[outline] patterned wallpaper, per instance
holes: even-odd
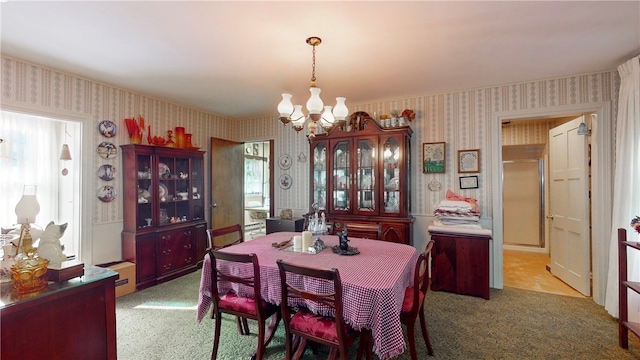
[[[416,216],[431,216],[436,205],[443,199],[447,188],[462,196],[478,198],[484,219],[492,217],[492,154],[491,122],[497,113],[512,111],[553,109],[562,106],[580,104],[593,104],[610,101],[612,118],[615,119],[617,111],[616,105],[620,79],[616,70],[596,73],[454,92],[380,101],[374,103],[348,104],[350,112],[365,111],[371,114],[388,114],[394,109],[400,112],[406,108],[414,110],[416,117],[410,125],[414,133],[411,140],[412,152],[412,213]],[[257,134],[276,137],[275,158],[284,153],[294,155],[301,151],[309,158],[309,147],[305,137],[298,137],[290,127],[283,128],[275,116],[234,123],[233,136],[239,141],[253,139],[267,139]],[[478,189],[459,190],[457,167],[457,150],[480,149],[481,169]],[[424,142],[446,142],[446,174],[423,174],[421,166],[422,156],[421,149]],[[308,194],[302,189],[282,190],[276,187],[276,208],[309,209]],[[536,123],[519,125],[518,131],[505,140],[505,144],[522,143],[526,141],[536,141],[546,136],[550,123]],[[295,184],[309,184],[308,166],[299,166],[288,170]],[[428,191],[427,184],[435,179],[442,184],[442,190],[437,192]],[[282,173],[277,167],[275,178]],[[253,137],[243,137],[243,134],[253,134]]]
[[[413,109],[417,116],[410,124],[414,132],[412,139],[412,212],[418,219],[430,216],[448,188],[461,195],[479,199],[484,220],[492,218],[492,153],[491,122],[498,112],[550,109],[573,104],[593,104],[610,101],[612,120],[616,115],[616,106],[620,80],[616,70],[438,94],[430,94],[358,104],[348,104],[350,112],[365,111],[371,114],[388,114],[393,110]],[[275,159],[284,154],[290,154],[295,163],[286,172],[294,179],[291,188],[285,191],[275,185],[275,199],[276,215],[282,209],[291,207],[296,215],[308,212],[309,146],[304,132],[298,133],[278,122],[275,109],[278,99],[274,99],[274,116],[235,120],[185,107],[178,104],[148,96],[2,55],[2,102],[25,108],[47,109],[75,114],[92,119],[93,126],[106,119],[116,121],[120,127],[119,135],[111,141],[117,146],[128,143],[123,121],[125,117],[142,114],[151,128],[153,134],[159,134],[176,126],[183,126],[194,135],[194,144],[207,150],[210,136],[239,141],[275,140]],[[481,149],[481,171],[479,175],[479,189],[459,190],[456,156],[461,149]],[[422,159],[421,149],[424,142],[446,142],[446,174],[423,174],[420,166]],[[93,225],[122,222],[122,207],[119,201],[103,203],[95,199],[91,205]],[[114,162],[117,167],[121,158],[106,160],[96,155],[89,157],[92,175],[104,163]],[[90,141],[92,150],[105,139],[95,130]],[[428,190],[427,183],[437,179],[442,185],[442,191],[433,192]],[[95,176],[87,180],[96,191],[103,183]],[[285,172],[276,166],[275,181]],[[308,162],[298,162],[298,154],[303,154]],[[121,179],[115,186],[121,187]]]

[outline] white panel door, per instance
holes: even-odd
[[[586,296],[590,296],[591,292],[590,279],[590,244],[588,160],[587,137],[576,133],[583,118],[581,117],[561,125],[549,131],[550,160],[550,230],[551,272],[572,287]]]

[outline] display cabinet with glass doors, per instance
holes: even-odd
[[[408,126],[386,129],[379,126],[373,119],[366,117],[359,121],[359,126],[348,131],[338,126],[326,134],[319,134],[311,143],[311,198],[311,204],[317,204],[331,225],[334,233],[346,228],[350,236],[361,237],[411,244],[411,227],[414,219],[410,214],[410,198],[407,193],[410,186],[410,139],[412,132]]]
[[[204,218],[204,167],[203,160],[204,152],[200,151],[140,145],[123,145],[123,185],[124,189],[122,198],[124,220],[122,236],[123,248],[123,258],[136,264],[136,288],[141,289],[195,271],[203,259],[206,251],[206,222]]]

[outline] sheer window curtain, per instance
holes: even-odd
[[[40,210],[35,223],[44,229],[49,221],[58,220],[58,185],[60,137],[62,123],[39,117],[17,113],[2,111],[0,123],[0,136],[4,141],[0,146],[0,195],[0,226],[5,227],[16,223],[15,207],[22,195],[24,185],[37,185],[37,196],[40,206]]]
[[[616,126],[614,188],[613,197],[612,226],[610,240],[609,262],[605,303],[605,308],[612,316],[617,317],[619,313],[618,302],[618,252],[617,229],[622,228],[627,230],[628,241],[640,241],[640,236],[629,225],[634,216],[640,215],[640,55],[617,67],[621,78],[621,82]],[[630,251],[628,258],[628,272],[630,280],[640,281],[640,256],[635,251]],[[629,295],[629,321],[640,321],[640,314],[637,310],[640,303],[640,297],[630,290]]]

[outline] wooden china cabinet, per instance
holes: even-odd
[[[408,191],[410,187],[410,139],[413,131],[408,126],[388,128],[381,128],[377,122],[366,114],[355,119],[351,115],[349,131],[346,126],[336,127],[327,133],[317,135],[311,143],[310,181],[312,190],[310,197],[311,204],[317,203],[321,212],[323,210],[334,234],[347,228],[349,236],[383,240],[412,245],[411,228],[414,219],[410,213],[410,197]]]
[[[123,182],[124,230],[122,234],[122,250],[124,259],[136,264],[136,286],[138,290],[172,279],[196,270],[203,260],[206,250],[206,222],[204,218],[204,151],[141,145],[123,145]]]

